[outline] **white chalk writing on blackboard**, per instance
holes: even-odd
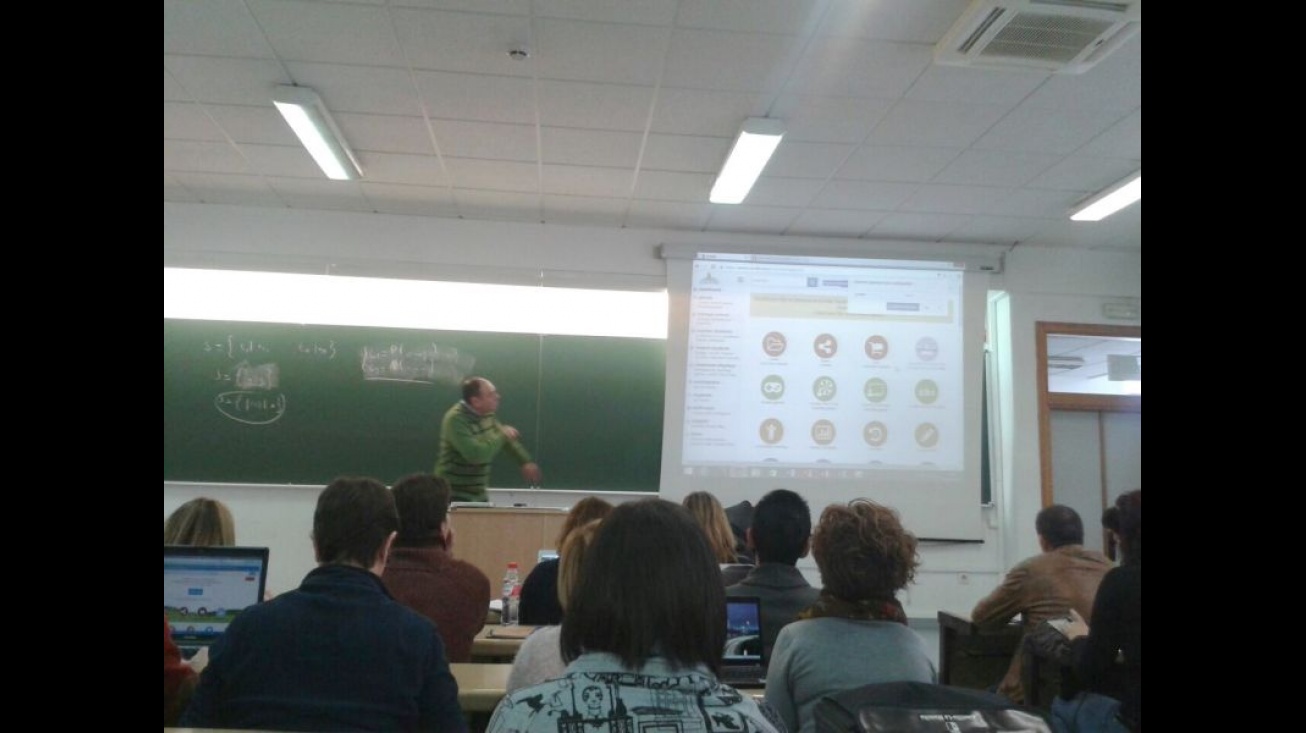
[[[215,405],[221,414],[238,422],[257,425],[273,423],[284,415],[286,407],[285,395],[277,391],[233,391],[219,394],[215,399]]]
[[[225,341],[204,341],[203,350],[207,353],[223,353],[229,358],[234,359],[241,355],[269,354],[272,350],[267,345],[253,339],[238,339],[233,335],[228,335]]]
[[[475,357],[452,347],[442,347],[434,343],[420,345],[402,344],[388,344],[363,347],[361,351],[361,364],[364,380],[398,381],[422,383],[439,383],[458,384],[469,375],[475,364]]]

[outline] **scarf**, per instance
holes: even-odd
[[[893,621],[907,625],[907,618],[900,602],[895,598],[870,598],[853,601],[835,597],[822,589],[817,600],[812,606],[798,614],[799,619],[830,617],[857,620],[876,620]]]

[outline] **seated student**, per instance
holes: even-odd
[[[528,575],[522,585],[519,608],[519,623],[523,625],[558,625],[562,622],[563,610],[559,602],[558,582],[560,557],[539,562]],[[593,520],[605,517],[613,509],[610,503],[598,497],[584,497],[570,509],[557,537],[555,546],[561,550],[567,539],[575,529]]]
[[[181,656],[180,651],[172,637],[169,623],[165,611],[164,620],[164,727],[176,726],[178,719],[197,683],[197,672]]]
[[[861,498],[846,505],[831,505],[823,511],[812,539],[812,550],[824,584],[814,605],[780,631],[768,669],[765,699],[774,708],[790,731],[814,731],[813,709],[825,695],[869,684],[898,681],[937,682],[937,673],[921,636],[908,627],[905,613],[895,594],[911,582],[919,562],[916,537],[903,528],[895,511]]]
[[[491,594],[491,583],[487,576],[472,564],[452,557],[454,532],[447,518],[451,489],[445,480],[432,474],[416,473],[401,478],[392,488],[401,525],[382,577],[387,589],[397,601],[417,611],[434,622],[445,645],[446,656],[450,662],[470,662],[473,638],[484,627]]]
[[[187,727],[328,731],[335,730],[410,730],[467,731],[443,643],[430,620],[390,598],[381,578],[399,523],[393,496],[384,485],[372,478],[340,477],[331,482],[319,495],[313,520],[312,538],[318,565],[297,589],[242,611],[211,647],[209,664],[179,723]]]
[[[561,625],[542,626],[526,638],[514,658],[506,689],[510,693],[518,689],[559,677],[563,674],[565,668],[560,647]],[[569,604],[568,597],[579,584],[579,570],[602,520],[595,519],[570,532],[561,547],[559,571],[557,577],[557,594],[560,605],[565,610]]]
[[[764,658],[770,659],[775,640],[782,628],[817,600],[820,592],[811,586],[796,567],[797,560],[807,555],[810,547],[811,519],[807,502],[795,492],[784,489],[778,489],[765,494],[753,513],[752,524],[746,531],[747,545],[754,551],[758,564],[739,582],[726,588],[727,596],[757,596],[761,602]]]
[[[1083,547],[1083,522],[1075,509],[1062,505],[1051,505],[1041,510],[1036,517],[1035,527],[1042,552],[1017,564],[1006,575],[1000,585],[976,604],[971,613],[972,622],[983,627],[1000,627],[1020,613],[1027,634],[1042,621],[1064,616],[1072,609],[1090,615],[1095,594],[1103,577],[1111,567],[1111,561],[1100,552]],[[1027,697],[1022,686],[1022,647],[1018,646],[1006,673],[996,691],[1017,703],[1023,703]]]
[[[683,498],[682,505],[689,510],[706,535],[720,568],[724,587],[738,582],[748,573],[752,566],[745,558],[741,558],[736,552],[734,535],[724,509],[717,498],[709,492],[700,491],[690,493]]]
[[[579,731],[728,730],[734,733],[771,732],[777,730],[752,698],[716,681],[725,643],[725,598],[720,573],[706,537],[685,508],[658,498],[619,504],[601,524],[579,570],[583,581],[572,590],[561,630],[562,655],[567,664],[563,677],[515,691],[500,701],[489,722],[488,733]]]
[[[229,508],[223,503],[212,498],[198,497],[182,504],[166,518],[164,530],[164,545],[205,546],[235,546],[234,520]]]
[[[1064,733],[1141,733],[1141,493],[1140,489],[1122,494],[1115,503],[1115,512],[1103,519],[1117,539],[1122,564],[1107,573],[1098,589],[1093,606],[1091,627],[1076,611],[1071,611],[1072,624],[1064,631],[1071,642],[1075,679],[1087,688],[1073,697],[1054,697],[1051,710],[1055,721]]]

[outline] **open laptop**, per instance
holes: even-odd
[[[763,633],[761,625],[761,600],[756,597],[727,597],[726,630],[726,642],[720,668],[720,681],[728,685],[745,687],[765,685],[766,671],[766,661],[763,654]]]
[[[201,648],[210,645],[220,637],[235,616],[264,597],[269,556],[269,549],[265,547],[201,547],[164,545],[164,610],[175,642],[185,658],[190,658]]]

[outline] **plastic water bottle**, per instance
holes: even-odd
[[[502,595],[501,625],[507,626],[518,625],[518,609],[520,596],[519,567],[517,562],[508,562],[507,570],[503,580]]]

